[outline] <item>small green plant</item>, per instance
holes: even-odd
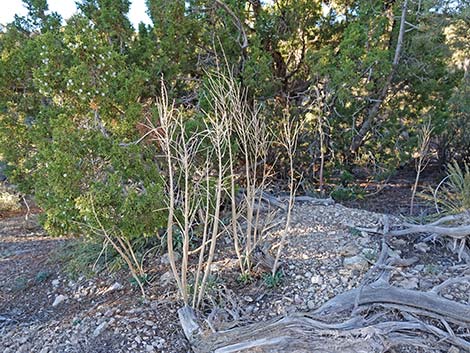
[[[355,178],[353,174],[346,170],[342,170],[340,176],[340,181],[342,186],[347,187]]]
[[[426,264],[424,268],[424,273],[431,275],[437,275],[440,271],[439,267],[437,265],[433,264]]]
[[[148,283],[149,283],[148,275],[145,272],[144,274],[138,275],[137,278],[131,277],[129,279],[130,284],[135,287],[137,287],[139,286],[139,282],[144,285]]]
[[[389,169],[384,168],[383,170],[379,171],[374,175],[373,179],[378,182],[385,182],[391,178],[396,172],[395,170],[391,168]]]
[[[251,274],[246,272],[247,273],[241,273],[238,278],[238,280],[241,284],[246,285],[252,282],[253,280],[253,278]]]
[[[105,258],[112,259],[116,257],[115,252],[111,249],[106,252],[106,256],[100,256],[103,249],[102,244],[89,240],[77,239],[68,242],[59,248],[57,252],[53,253],[50,260],[52,262],[59,262],[64,264],[64,270],[71,278],[76,279],[81,276],[90,277],[101,270],[105,268],[106,262]]]
[[[334,188],[334,189],[331,193],[331,197],[336,201],[358,200],[362,200],[364,197],[364,192],[362,189],[352,186],[350,187],[338,186]]]
[[[283,275],[282,274],[280,271],[277,271],[274,275],[271,273],[265,273],[263,276],[263,280],[267,288],[274,288],[279,286],[282,280]]]
[[[349,232],[351,235],[356,237],[361,236],[361,231],[353,227],[349,227]]]
[[[51,277],[52,273],[48,271],[41,271],[37,273],[35,279],[36,282],[39,283],[45,282],[47,279]]]
[[[434,193],[434,197],[436,205],[440,204],[444,209],[445,212],[450,213],[461,213],[470,209],[470,168],[468,164],[464,163],[462,167],[455,161],[448,165],[448,176],[441,182],[442,188],[437,188]]]
[[[28,282],[27,278],[23,276],[18,276],[20,277],[15,278],[14,285],[14,290],[19,292],[26,289],[27,287]]]
[[[362,254],[364,258],[370,262],[375,262],[377,258],[377,254],[374,250],[370,249],[364,250]]]

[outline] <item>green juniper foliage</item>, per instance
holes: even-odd
[[[356,177],[352,171],[358,166],[385,173],[409,162],[417,143],[417,129],[424,119],[431,119],[435,135],[434,148],[443,164],[451,158],[464,159],[469,157],[470,145],[468,130],[470,105],[469,92],[469,0],[447,2],[428,0],[407,3],[405,32],[399,48],[400,23],[404,2],[362,1],[356,0],[324,3],[310,0],[286,1],[191,0],[187,1],[146,0],[152,24],[132,28],[128,18],[130,0],[81,0],[76,15],[65,21],[57,14],[49,12],[46,0],[23,0],[29,13],[5,25],[0,33],[0,158],[8,163],[8,179],[22,190],[33,193],[43,211],[43,223],[51,235],[84,232],[90,237],[97,237],[98,219],[106,230],[130,240],[161,235],[166,221],[166,193],[168,182],[157,131],[151,131],[149,121],[157,125],[158,117],[154,110],[155,97],[160,96],[162,77],[167,86],[170,98],[184,114],[188,135],[204,126],[203,118],[212,108],[207,102],[207,83],[211,74],[222,67],[230,70],[247,95],[246,101],[262,108],[273,134],[280,131],[286,116],[293,120],[306,120],[295,158],[296,165],[314,186],[319,182],[320,155],[325,159],[325,177],[337,182],[337,173],[331,170],[340,166],[343,186],[334,190],[338,198],[354,198],[359,194],[347,184]],[[266,164],[280,166],[274,170],[285,173],[287,160],[278,146],[266,156]]]

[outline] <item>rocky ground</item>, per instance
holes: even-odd
[[[180,306],[168,272],[168,265],[164,255],[148,263],[151,283],[147,288],[147,299],[141,299],[139,289],[132,285],[125,271],[110,272],[104,271],[95,277],[71,276],[61,268],[64,264],[57,260],[57,253],[72,239],[48,238],[38,225],[36,215],[31,215],[5,214],[0,220],[0,352],[190,352],[180,328],[176,311]],[[261,275],[245,282],[239,280],[235,261],[230,252],[217,253],[205,313],[208,325],[217,330],[238,323],[258,321],[285,313],[314,309],[335,295],[357,286],[378,256],[381,237],[359,231],[354,227],[374,227],[384,215],[364,210],[349,208],[342,205],[318,206],[306,202],[297,204],[294,210],[292,225],[282,259],[282,277],[279,283],[270,283]],[[412,266],[397,267],[392,277],[392,283],[403,288],[427,290],[449,278],[469,271],[468,267],[440,241],[425,242],[423,237],[416,236],[392,240],[390,251],[402,258],[416,257]],[[457,283],[445,289],[444,297],[470,305],[470,288],[468,283]],[[280,241],[281,231],[274,231],[265,240],[273,246]]]

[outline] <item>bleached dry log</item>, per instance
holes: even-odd
[[[432,233],[440,235],[449,236],[456,239],[463,239],[470,235],[470,225],[454,226],[438,226],[426,224],[424,225],[418,225],[408,224],[406,229],[390,231],[389,235],[395,236],[399,236],[411,234],[416,233]]]
[[[313,205],[320,205],[325,206],[334,205],[335,201],[331,197],[325,198],[317,198],[304,195],[300,195],[302,196],[296,196],[295,198],[295,202],[306,202]]]
[[[423,292],[399,288],[387,285],[379,286],[372,284],[363,287],[359,296],[358,302],[360,306],[376,304],[385,304],[401,305],[406,312],[406,308],[415,308],[419,309],[430,317],[442,317],[463,327],[470,327],[470,306],[456,302],[443,298],[432,292]],[[358,295],[358,289],[354,289],[335,297],[313,312],[318,316],[327,316],[335,313],[337,314],[352,309],[355,299]]]
[[[255,208],[263,211],[267,211],[270,207],[274,207],[279,209],[283,211],[287,211],[287,207],[285,203],[289,198],[289,196],[283,196],[277,197],[265,191],[257,192],[257,198],[263,203],[267,205],[267,207],[257,204],[256,203]],[[304,195],[294,197],[294,203],[300,202],[304,202],[308,203],[312,205],[325,206],[334,205],[335,201],[331,197],[327,198],[316,198]],[[246,189],[240,188],[238,198],[238,203],[240,203],[243,198],[242,196]]]
[[[240,352],[320,352],[324,353],[355,352],[381,352],[390,347],[405,343],[412,346],[437,347],[442,339],[465,350],[470,350],[470,341],[456,335],[448,335],[444,330],[418,319],[411,321],[389,321],[379,322],[380,314],[368,318],[357,316],[346,320],[355,303],[364,309],[373,307],[391,309],[395,312],[413,313],[407,317],[425,317],[451,323],[462,329],[470,329],[470,306],[442,298],[434,292],[419,292],[375,283],[358,289],[352,290],[337,296],[313,312],[288,315],[261,322],[214,333],[202,334],[194,340],[192,345],[195,352],[202,353],[215,352],[219,353]]]
[[[192,349],[197,353],[264,352],[320,352],[324,353],[383,352],[395,346],[404,345],[434,349],[438,348],[447,349],[452,345],[470,353],[470,305],[449,300],[438,295],[441,289],[455,283],[461,283],[456,280],[449,280],[427,292],[405,289],[392,286],[388,283],[388,274],[393,266],[411,265],[417,258],[402,259],[390,258],[385,236],[382,242],[382,250],[378,260],[359,287],[336,296],[314,311],[287,315],[260,322],[216,332],[210,331],[193,330],[197,335],[191,334]],[[397,231],[401,235],[417,232],[437,232],[444,227],[446,232],[454,228],[450,233],[454,235],[470,234],[470,226],[446,227],[445,222],[457,220],[453,216],[425,225],[406,225],[408,230]],[[389,235],[395,232],[386,226],[376,232]],[[468,276],[462,274],[460,281],[468,281]]]

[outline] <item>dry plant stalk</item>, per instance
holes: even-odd
[[[242,274],[249,274],[253,265],[251,259],[253,251],[262,239],[263,235],[260,225],[260,205],[263,193],[266,188],[269,172],[265,164],[268,151],[272,143],[265,118],[261,113],[259,107],[249,105],[247,98],[247,92],[241,88],[229,70],[227,74],[221,74],[220,69],[217,73],[209,76],[208,85],[212,110],[220,115],[220,119],[225,121],[225,127],[230,134],[237,143],[240,154],[244,162],[244,171],[242,176],[235,175],[234,166],[234,153],[232,145],[228,142],[228,178],[230,185],[229,196],[231,207],[231,224],[230,229],[234,242],[235,251],[239,261],[240,270]],[[245,191],[242,202],[237,205],[236,185],[239,178],[245,182]],[[241,222],[246,223],[246,228],[242,229]]]
[[[230,142],[229,132],[226,125],[227,121],[225,113],[215,109],[214,115],[206,114],[208,120],[207,127],[209,132],[208,136],[211,143],[215,147],[216,169],[216,182],[215,195],[212,196],[208,181],[207,182],[206,193],[207,197],[215,197],[214,204],[213,215],[210,207],[206,207],[206,218],[211,219],[210,225],[212,226],[210,230],[210,245],[205,265],[205,268],[202,279],[201,284],[197,283],[194,285],[199,286],[197,298],[196,307],[199,307],[203,298],[207,281],[209,277],[216,247],[217,239],[220,233],[219,227],[221,222],[220,214],[223,196],[225,192],[223,182],[225,178],[227,167],[224,161],[227,151],[227,146]],[[198,272],[201,270],[198,267]]]
[[[157,101],[159,120],[159,126],[155,127],[149,120],[148,123],[163,151],[167,167],[168,189],[168,209],[167,242],[169,262],[179,291],[185,304],[199,307],[202,302],[215,253],[217,240],[221,233],[226,230],[221,221],[221,208],[224,197],[229,200],[231,208],[231,224],[229,228],[234,240],[235,249],[242,274],[250,273],[252,266],[252,253],[263,237],[265,230],[261,226],[260,204],[268,179],[268,170],[264,163],[271,143],[265,117],[261,115],[258,107],[251,108],[248,102],[246,93],[236,81],[231,73],[222,74],[220,69],[214,74],[210,74],[207,83],[207,100],[211,108],[205,114],[205,129],[187,137],[183,115],[169,102],[167,92],[162,82],[162,95]],[[245,195],[241,203],[237,204],[236,188],[239,177],[235,172],[234,149],[233,142],[236,142],[244,161],[244,171],[241,177],[245,182]],[[203,222],[200,246],[194,250],[190,250],[190,241],[196,218]],[[175,230],[182,235],[182,252],[181,263],[177,264],[173,245]],[[193,254],[198,259],[193,271],[190,267],[190,258]],[[189,277],[191,270],[194,279],[191,299]],[[212,148],[202,147],[209,143]],[[242,223],[246,224],[246,229],[242,228]]]
[[[299,134],[302,127],[302,123],[297,123],[295,122],[287,116],[285,119],[283,126],[283,131],[280,137],[280,141],[287,153],[289,161],[289,197],[286,220],[285,226],[282,234],[280,243],[278,247],[272,271],[272,275],[273,277],[278,269],[279,262],[285,243],[287,234],[290,231],[292,212],[295,200],[296,190],[294,174],[295,170],[294,162],[294,158],[296,151]]]
[[[162,81],[161,97],[157,98],[156,104],[159,118],[160,128],[153,126],[152,122],[148,121],[160,144],[166,159],[168,174],[168,210],[167,233],[167,242],[168,256],[173,276],[176,281],[178,289],[183,299],[187,297],[187,288],[184,288],[181,280],[179,276],[176,264],[175,253],[173,245],[173,234],[176,200],[175,169],[175,165],[173,153],[173,139],[177,133],[176,126],[173,122],[175,115],[180,114],[175,108],[174,103],[169,104],[168,93],[165,86]]]
[[[114,249],[116,250],[120,257],[124,260],[128,267],[130,271],[132,276],[138,285],[141,291],[143,297],[145,297],[145,291],[143,285],[142,279],[145,274],[142,263],[138,261],[138,260],[131,243],[127,238],[119,236],[114,236],[109,233],[105,228],[99,218],[95,209],[93,201],[92,200],[91,205],[92,211],[95,219],[98,224],[99,229],[87,225],[95,234],[103,236],[106,240],[105,243],[111,244]]]
[[[412,194],[410,202],[410,215],[413,215],[414,207],[414,202],[421,174],[429,163],[430,159],[430,154],[429,147],[433,129],[431,125],[431,121],[429,120],[420,130],[418,136],[418,144],[419,150],[414,154],[415,162],[416,176],[414,184],[412,190]]]
[[[206,284],[210,274],[210,269],[215,253],[217,239],[220,234],[220,213],[223,196],[225,192],[223,184],[227,168],[225,161],[229,139],[229,131],[226,126],[227,120],[219,108],[212,114],[206,113],[206,127],[201,131],[189,134],[186,130],[183,114],[169,102],[167,90],[162,82],[162,91],[161,96],[157,101],[157,107],[159,118],[159,127],[154,126],[151,121],[147,121],[163,151],[167,166],[168,190],[168,207],[167,244],[170,266],[180,294],[185,305],[199,306],[203,298]],[[202,242],[200,247],[191,251],[190,244],[193,228],[198,216],[203,223]],[[181,263],[177,263],[173,244],[175,230],[181,234],[182,240],[182,250]],[[191,273],[190,264],[191,255],[197,255],[198,261],[194,273],[193,293],[190,299],[191,284],[189,278]],[[214,147],[213,151],[203,146],[204,142],[209,142]],[[215,190],[211,188],[211,179],[215,179]]]

